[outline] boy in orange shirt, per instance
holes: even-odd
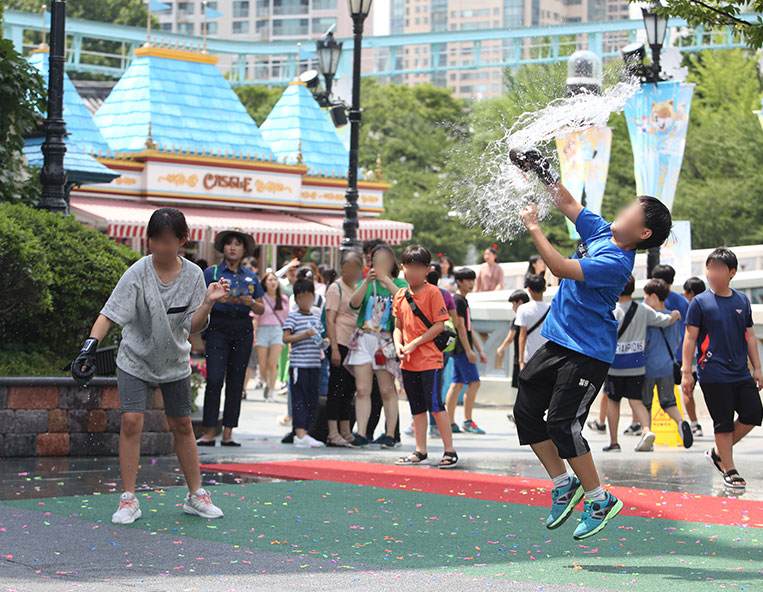
[[[395,464],[410,465],[420,464],[427,459],[427,411],[432,413],[439,429],[444,448],[444,454],[439,464],[439,468],[454,468],[458,462],[458,457],[453,447],[450,417],[443,403],[441,393],[443,361],[443,355],[433,341],[445,328],[444,322],[448,320],[449,316],[440,290],[426,281],[431,255],[427,249],[418,245],[410,245],[403,251],[402,266],[409,288],[398,290],[393,303],[393,315],[396,321],[393,337],[397,355],[401,362],[403,381],[413,418],[416,450],[408,456],[400,458]],[[429,322],[429,328],[414,311],[409,303],[409,297]]]

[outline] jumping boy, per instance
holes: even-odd
[[[455,325],[458,337],[453,356],[453,378],[446,397],[446,405],[454,433],[458,427],[455,421],[455,414],[459,395],[466,384],[466,390],[463,401],[464,411],[463,431],[472,433],[481,434],[485,433],[473,420],[472,415],[477,393],[481,385],[477,363],[478,358],[482,364],[487,364],[487,358],[478,340],[473,340],[471,313],[466,296],[473,290],[476,278],[475,271],[466,267],[455,271],[454,275],[458,290],[454,297],[457,316]]]
[[[705,453],[707,459],[723,477],[725,485],[735,490],[743,490],[747,485],[736,469],[733,457],[733,447],[756,426],[762,425],[763,413],[759,392],[763,386],[763,377],[749,298],[729,286],[737,270],[737,258],[731,250],[718,247],[706,259],[706,275],[710,289],[694,297],[689,306],[683,350],[682,379],[681,387],[685,396],[692,398],[695,382],[692,372],[692,360],[697,346],[697,369],[699,384],[714,423],[715,446]],[[748,357],[753,369],[751,376],[747,363]]]
[[[608,452],[620,452],[621,448],[618,442],[618,429],[620,414],[620,403],[623,398],[627,399],[638,424],[643,427],[643,433],[639,442],[634,449],[638,452],[652,451],[655,435],[649,428],[651,424],[648,409],[651,405],[651,398],[648,405],[644,399],[644,388],[646,372],[645,344],[648,330],[654,327],[667,327],[676,323],[680,317],[680,313],[675,311],[670,315],[658,312],[644,304],[633,301],[632,296],[635,289],[635,279],[631,276],[619,298],[614,314],[618,322],[618,338],[616,354],[607,374],[605,389],[608,398],[607,417],[610,433],[610,444],[602,450]]]
[[[537,149],[523,153],[512,150],[511,160],[524,171],[534,171],[546,186],[559,210],[573,222],[583,242],[572,260],[565,258],[552,246],[539,225],[537,204],[527,204],[521,215],[539,253],[553,275],[562,279],[540,334],[550,341],[543,345],[521,373],[519,390],[514,412],[520,443],[530,445],[553,481],[552,506],[546,525],[550,529],[558,528],[565,522],[581,498],[585,495],[584,516],[574,532],[574,539],[581,540],[595,535],[623,508],[622,502],[603,489],[587,442],[581,433],[591,405],[605,378],[616,351],[618,323],[612,312],[623,289],[632,274],[636,249],[646,249],[661,245],[669,234],[672,224],[669,210],[656,198],[641,196],[630,206],[622,210],[611,225],[576,201],[559,181],[559,175]],[[568,474],[564,459],[569,463],[575,475]]]
[[[420,464],[427,459],[427,410],[434,415],[444,447],[444,454],[439,464],[439,468],[454,468],[458,462],[458,455],[453,448],[451,422],[442,400],[442,377],[443,355],[433,341],[444,329],[449,316],[439,289],[425,281],[432,256],[427,249],[418,245],[409,245],[402,254],[402,267],[409,287],[400,289],[394,297],[393,310],[395,325],[393,336],[396,352],[401,364],[404,385],[414,423],[415,451],[409,455],[399,459],[395,464],[414,465]]]
[[[696,405],[693,397],[689,397],[683,396],[684,406],[689,419],[694,437],[703,437],[703,431],[701,426],[698,421],[696,410]],[[691,277],[684,282],[683,287],[683,295],[689,305],[693,298],[706,290],[706,286],[703,280],[697,277]],[[692,367],[693,376],[696,382],[696,351]],[[677,357],[682,358],[682,353]]]
[[[116,361],[118,390],[121,410],[119,445],[119,462],[123,489],[118,510],[112,515],[112,523],[131,524],[142,515],[135,492],[138,465],[140,461],[140,441],[146,407],[153,399],[153,388],[158,385],[162,393],[167,419],[175,441],[176,453],[189,489],[183,505],[184,512],[206,518],[220,518],[224,513],[212,503],[209,493],[202,486],[197,447],[191,422],[190,349],[189,334],[200,332],[205,328],[214,303],[225,299],[230,293],[229,283],[223,278],[206,286],[202,269],[177,254],[188,238],[188,227],[182,211],[172,208],[161,208],[152,213],[146,232],[150,254],[140,259],[123,274],[94,324],[81,352],[71,365],[72,375],[79,386],[86,386],[95,373],[96,349],[114,323],[122,327],[122,337]]]

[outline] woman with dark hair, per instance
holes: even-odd
[[[257,333],[257,352],[261,375],[265,383],[264,398],[268,399],[273,392],[278,373],[278,362],[284,345],[283,338],[283,325],[289,312],[289,299],[281,291],[280,283],[275,273],[270,272],[263,278],[262,283],[265,289],[265,293],[263,297],[264,311],[259,317]]]
[[[538,275],[544,277],[547,270],[547,266],[545,262],[539,254],[534,254],[529,257],[528,262],[528,268],[525,275]]]
[[[335,269],[327,265],[319,265],[319,272],[326,287],[326,291],[337,279],[338,275]]]
[[[449,257],[443,255],[439,260],[441,271],[441,276],[438,282],[438,286],[439,288],[448,290],[453,293],[457,292],[457,287],[455,277],[454,275],[455,267],[452,261]]]
[[[80,353],[71,365],[72,376],[79,387],[85,387],[95,374],[97,348],[113,324],[122,326],[122,337],[116,361],[120,410],[119,460],[123,491],[117,511],[111,517],[112,523],[129,524],[142,516],[135,490],[140,454],[140,445],[146,407],[152,400],[157,383],[162,393],[167,420],[174,439],[175,450],[189,489],[183,505],[183,512],[209,519],[223,517],[223,512],[212,503],[209,492],[202,488],[197,446],[191,422],[190,345],[189,335],[205,329],[213,304],[230,296],[230,285],[225,277],[205,285],[204,275],[199,267],[177,255],[188,239],[188,228],[182,212],[173,208],[160,208],[151,215],[146,232],[150,254],[138,260],[121,277],[94,324]]]
[[[392,338],[393,321],[392,310],[393,298],[399,289],[407,287],[408,283],[398,277],[399,271],[394,252],[387,244],[375,246],[371,256],[371,266],[365,279],[358,286],[350,301],[350,307],[358,312],[357,327],[348,345],[349,353],[345,363],[352,368],[356,381],[356,410],[357,432],[351,444],[360,447],[368,446],[371,435],[366,433],[371,412],[371,396],[374,375],[377,380],[382,399],[386,421],[386,433],[378,439],[383,448],[396,448],[395,434],[398,418],[398,404],[394,378],[401,379],[400,366],[395,353]]]
[[[504,273],[497,261],[497,252],[496,247],[487,247],[483,254],[484,262],[479,268],[475,285],[475,292],[484,292],[504,290]]]

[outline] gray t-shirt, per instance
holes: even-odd
[[[607,373],[612,376],[640,376],[645,375],[645,343],[647,331],[647,327],[668,327],[673,323],[669,314],[656,311],[642,302],[639,302],[632,320],[623,333],[618,339],[615,360]],[[618,322],[618,327],[622,326],[625,316],[633,301],[618,302],[613,313]]]
[[[196,265],[185,259],[178,278],[167,284],[161,282],[149,254],[132,265],[120,279],[101,313],[115,323],[123,327],[122,336],[116,363],[118,368],[145,381],[158,383],[171,382],[185,378],[190,375],[190,355],[191,345],[188,340],[193,314],[203,303],[206,291],[206,285],[202,270]]]

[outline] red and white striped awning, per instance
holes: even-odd
[[[218,232],[228,229],[237,229],[253,236],[257,244],[320,247],[340,246],[342,237],[341,223],[339,228],[284,213],[252,210],[238,210],[190,207],[179,207],[185,216],[191,233],[190,241],[213,240]],[[78,197],[72,197],[70,207],[76,218],[104,229],[114,238],[145,238],[147,222],[158,206],[126,201]]]
[[[394,245],[398,245],[411,240],[413,228],[413,224],[390,220],[374,218],[367,218],[359,217],[358,239],[364,241],[376,239],[380,239]],[[312,214],[300,216],[304,219],[336,228],[341,231],[343,227],[343,217],[331,215],[317,215]]]

